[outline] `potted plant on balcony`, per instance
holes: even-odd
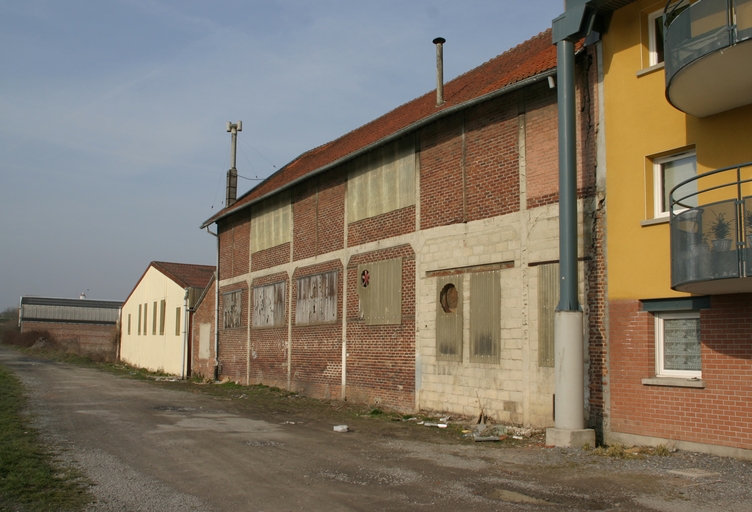
[[[726,219],[724,211],[719,213],[714,213],[715,218],[710,224],[710,231],[714,237],[711,242],[713,247],[713,251],[717,252],[730,250],[732,241],[729,237],[731,233],[731,222]]]

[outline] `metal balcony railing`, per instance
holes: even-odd
[[[727,286],[717,284],[712,287],[697,285],[721,279],[752,277],[752,162],[710,171],[681,182],[670,191],[671,286],[675,290],[702,293],[732,293],[742,291],[752,291],[752,282]]]
[[[667,5],[664,14],[665,33],[664,40],[666,82],[667,86],[675,74],[686,65],[708,54],[748,39],[752,38],[752,0],[701,0],[690,5],[682,11],[681,9],[689,4],[687,0],[682,0],[671,6]]]

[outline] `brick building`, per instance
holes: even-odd
[[[40,331],[48,331],[53,339],[67,350],[98,360],[113,361],[117,359],[119,325],[122,302],[114,301],[91,300],[83,298],[76,299],[25,296],[20,299],[19,322],[21,332]]]
[[[553,311],[558,301],[558,209],[556,53],[549,30],[445,84],[443,101],[432,91],[333,141],[306,152],[206,221],[202,227],[218,225],[218,374],[243,383],[264,383],[325,398],[345,399],[409,410],[422,409],[477,416],[482,412],[495,420],[540,426],[552,425],[553,363]],[[577,62],[579,242],[581,298],[586,310],[585,340],[600,336],[602,315],[599,282],[601,259],[592,234],[599,231],[595,148],[598,114],[596,69],[590,50],[578,46]],[[212,371],[213,344],[200,362],[194,358],[194,367]],[[212,335],[211,320],[207,320],[201,338]],[[602,414],[597,395],[595,413]]]

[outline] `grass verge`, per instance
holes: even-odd
[[[82,510],[94,499],[87,490],[88,484],[79,472],[71,468],[61,467],[53,452],[42,443],[38,434],[30,425],[28,419],[23,413],[26,402],[21,382],[8,370],[0,365],[0,439],[0,511],[73,511]]]

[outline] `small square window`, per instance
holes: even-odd
[[[701,353],[700,314],[696,311],[691,312],[661,313],[655,314],[655,342],[656,364],[656,376],[667,377],[701,378]]]
[[[696,153],[692,150],[654,159],[653,164],[654,217],[664,217],[669,215],[671,208],[669,194],[675,186],[686,180],[696,176]],[[681,202],[681,210],[697,206],[697,196],[689,194],[697,194],[697,182],[695,181],[687,184],[678,189],[674,196],[675,200],[685,197]]]

